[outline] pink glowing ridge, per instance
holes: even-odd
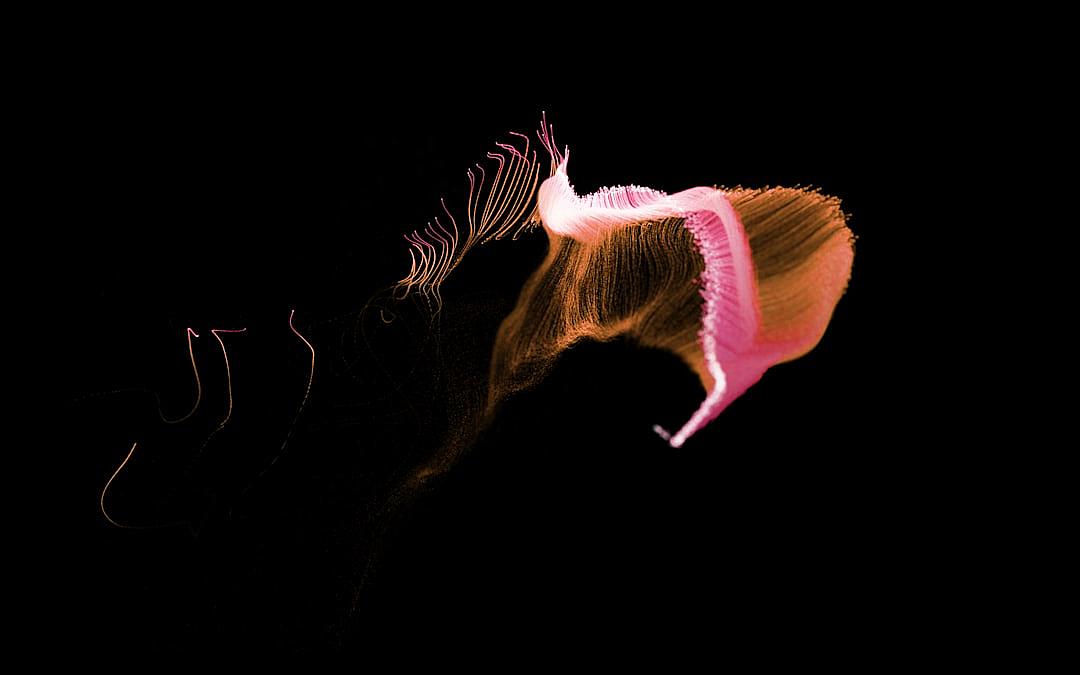
[[[538,189],[538,207],[542,222],[551,232],[585,242],[593,241],[608,229],[638,222],[675,217],[682,218],[693,236],[705,263],[701,287],[704,303],[702,325],[699,337],[709,378],[706,400],[674,435],[656,425],[653,429],[673,447],[680,447],[692,435],[721,413],[730,403],[761,378],[767,368],[781,359],[783,350],[761,339],[761,318],[754,270],[748,239],[739,217],[721,190],[707,187],[697,187],[673,194],[636,186],[606,188],[590,195],[578,196],[570,184],[566,169],[569,155],[566,151],[554,172]]]

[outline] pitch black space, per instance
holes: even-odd
[[[899,385],[910,377],[895,355],[911,329],[898,314],[900,242],[909,217],[899,208],[917,131],[889,124],[900,106],[891,88],[837,72],[824,95],[812,78],[793,78],[783,87],[744,88],[724,106],[710,99],[626,98],[595,87],[515,96],[425,97],[285,70],[271,78],[188,77],[183,66],[150,72],[135,67],[70,85],[65,171],[82,225],[56,244],[55,271],[65,290],[58,310],[72,329],[62,354],[63,472],[55,503],[65,556],[53,578],[64,600],[49,620],[49,631],[96,650],[157,654],[380,652],[402,655],[446,641],[469,650],[498,642],[526,653],[671,644],[706,652],[740,649],[829,650],[886,639],[928,578],[925,538],[945,537],[942,529],[915,534],[927,514],[926,449],[915,446]],[[409,270],[403,234],[464,201],[467,169],[512,130],[533,134],[544,110],[570,153],[570,175],[579,192],[627,182],[672,191],[699,185],[810,185],[841,198],[857,240],[852,281],[820,346],[797,362],[779,366],[682,448],[674,451],[652,433],[652,424],[679,427],[705,394],[678,359],[622,341],[573,347],[540,386],[508,402],[452,471],[419,493],[393,500],[402,478],[450,434],[463,376],[484,371],[495,329],[546,250],[542,233],[487,245],[467,258],[444,288],[445,306],[434,324],[422,304],[388,302],[383,291]],[[157,410],[175,418],[190,408],[195,393],[183,333],[189,325],[201,333],[194,343],[204,390],[200,411],[183,424],[164,425]],[[246,334],[226,336],[235,405],[230,423],[202,447],[226,409],[224,363],[210,328],[247,328]],[[137,530],[109,526],[99,509],[100,490],[135,441],[140,445],[106,497],[111,516]],[[296,326],[317,349],[313,388],[298,419],[311,357],[286,324],[294,308]]]

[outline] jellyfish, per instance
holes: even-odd
[[[680,428],[670,431],[656,424],[652,429],[672,447],[679,448],[761,378],[769,368],[805,355],[820,342],[850,278],[855,243],[838,199],[813,189],[781,187],[750,188],[694,187],[673,194],[634,185],[605,188],[588,195],[578,195],[570,181],[569,147],[560,150],[545,116],[537,135],[550,160],[546,177],[540,182],[540,166],[526,136],[517,133],[518,145],[503,144],[487,156],[496,163],[492,170],[469,171],[470,190],[461,224],[443,204],[446,220],[407,235],[412,262],[409,274],[397,284],[402,298],[415,291],[430,301],[435,312],[443,307],[439,287],[469,249],[488,241],[541,229],[549,244],[545,258],[524,284],[514,307],[498,328],[488,373],[485,416],[490,417],[507,397],[533,386],[549,372],[561,353],[582,340],[606,341],[620,336],[675,354],[697,375],[706,395]]]

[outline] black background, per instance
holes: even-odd
[[[51,119],[69,139],[55,168],[75,189],[64,198],[79,220],[56,249],[55,269],[66,292],[56,306],[70,328],[57,361],[64,394],[63,486],[55,488],[64,554],[52,579],[62,598],[46,628],[106,651],[173,653],[234,651],[375,653],[452,640],[466,647],[500,643],[535,651],[667,646],[825,652],[891,640],[917,609],[928,579],[940,577],[947,526],[925,527],[938,497],[902,386],[912,378],[898,346],[906,343],[901,268],[912,223],[904,204],[924,147],[927,126],[947,135],[950,119],[925,108],[902,71],[881,71],[870,81],[852,69],[769,68],[755,79],[697,72],[640,95],[605,86],[540,86],[511,95],[500,89],[387,88],[364,74],[351,77],[283,65],[268,74],[241,65],[198,70],[174,63],[77,71]],[[697,407],[704,391],[676,358],[621,342],[575,346],[537,388],[512,400],[451,473],[397,510],[384,508],[396,478],[441,442],[454,375],[487,357],[494,331],[544,252],[543,234],[488,245],[467,257],[445,288],[446,306],[434,327],[410,302],[394,308],[400,319],[388,327],[365,305],[408,270],[404,233],[464,199],[466,169],[512,130],[533,134],[543,109],[571,154],[570,177],[580,193],[627,182],[672,191],[698,185],[812,185],[841,198],[858,239],[852,281],[821,344],[804,359],[778,367],[678,451],[651,433],[653,423],[675,428]],[[155,393],[172,417],[191,406],[191,376],[183,334],[188,325],[203,334],[195,343],[205,390],[200,414],[173,428],[159,422]],[[224,408],[221,354],[208,329],[248,327],[245,336],[227,336],[236,407],[231,423],[200,451]],[[284,455],[265,473],[289,429],[306,383],[308,353],[286,327],[290,308],[317,351],[314,387]],[[97,510],[101,487],[135,441],[141,446],[109,492],[109,512],[121,522],[169,527],[116,530]]]

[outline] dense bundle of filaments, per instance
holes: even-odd
[[[488,398],[490,410],[510,394],[530,386],[543,376],[561,352],[582,339],[604,341],[620,336],[634,337],[646,346],[666,349],[691,362],[697,350],[702,300],[697,283],[704,268],[702,257],[696,253],[693,237],[679,217],[642,222],[611,230],[594,243],[585,243],[553,234],[545,260],[526,282],[515,308],[499,328],[491,365]]]
[[[435,245],[413,233],[413,269],[399,286],[438,299],[438,286],[472,245],[541,223],[549,241],[548,254],[523,287],[515,307],[500,326],[492,355],[484,415],[491,415],[504,398],[533,384],[546,374],[561,352],[580,340],[606,340],[622,335],[678,355],[699,377],[708,395],[700,407],[674,434],[657,426],[656,431],[677,448],[776,364],[801,356],[813,348],[821,338],[850,276],[854,243],[837,199],[809,189],[778,188],[758,189],[699,187],[674,194],[633,186],[604,189],[592,195],[577,196],[567,176],[568,153],[558,151],[546,120],[539,136],[552,158],[550,176],[537,188],[538,168],[535,158],[513,149],[509,162],[500,157],[494,185],[480,197],[471,174],[467,237],[438,228],[425,230]]]
[[[512,234],[515,239],[525,227],[537,224],[533,218],[523,218],[534,209],[533,199],[539,179],[539,169],[535,151],[529,156],[529,137],[514,133],[524,141],[523,151],[510,144],[498,143],[499,152],[488,152],[487,158],[496,162],[490,173],[482,164],[475,164],[476,172],[468,168],[469,191],[461,227],[446,205],[442,203],[447,223],[442,223],[437,217],[422,228],[404,236],[410,244],[411,269],[408,275],[396,285],[404,299],[413,288],[433,301],[437,312],[442,303],[439,287],[468,251],[477,245]]]

